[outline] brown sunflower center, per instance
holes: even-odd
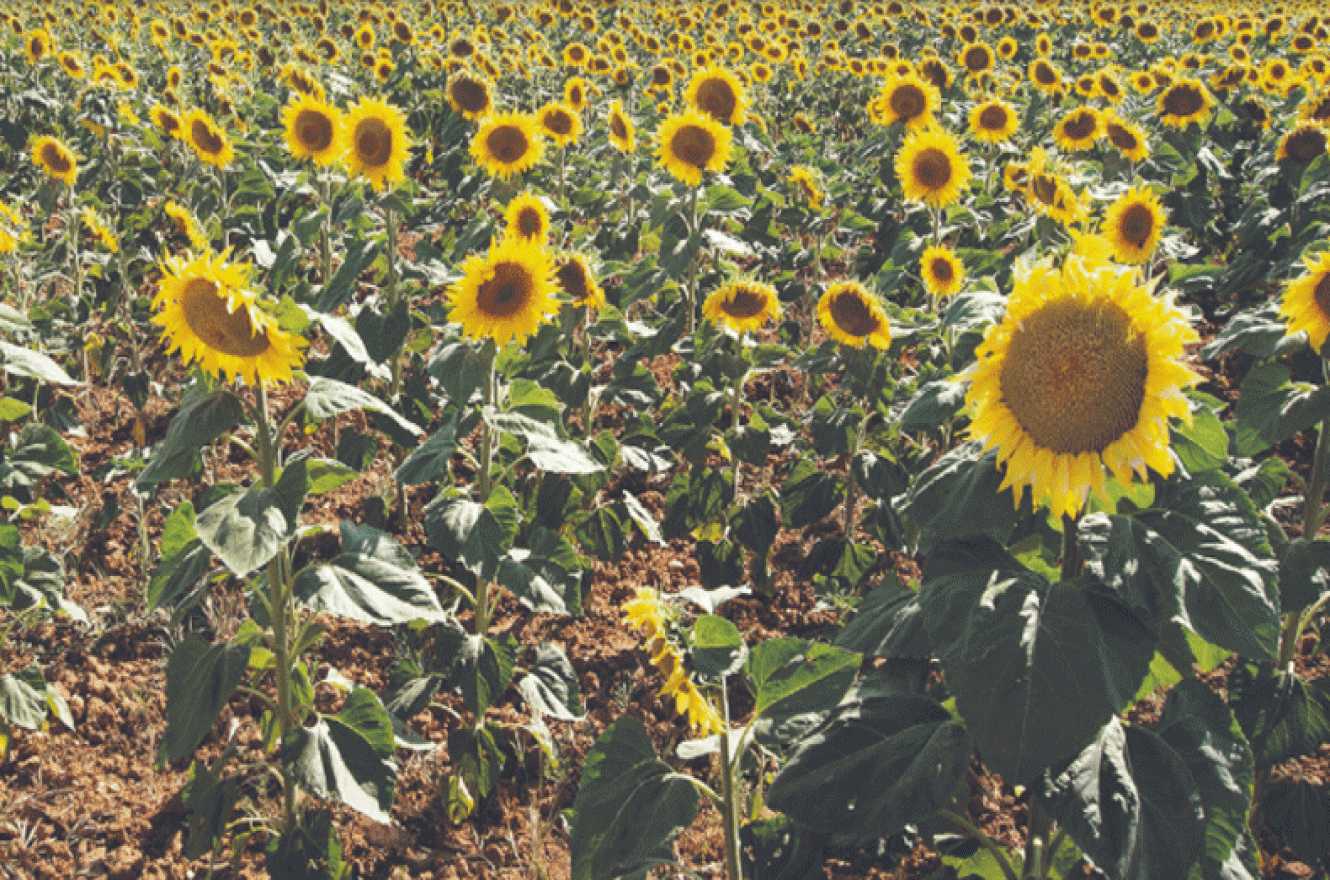
[[[837,327],[848,335],[856,337],[866,337],[878,329],[880,321],[868,304],[860,296],[853,292],[843,292],[833,298],[830,304],[830,313]]]
[[[964,54],[964,63],[967,69],[972,72],[979,72],[987,69],[991,62],[991,58],[987,49],[979,46],[975,46],[968,48]]]
[[[553,108],[544,113],[542,117],[542,124],[545,129],[557,137],[563,137],[571,134],[573,127],[573,117],[563,109]]]
[[[907,121],[913,120],[926,111],[928,106],[926,95],[917,85],[907,83],[898,86],[890,92],[889,105],[898,118]]]
[[[714,135],[704,127],[696,124],[687,124],[680,127],[670,142],[670,149],[673,156],[685,164],[698,168],[704,167],[716,153],[717,145]]]
[[[1155,216],[1148,206],[1138,203],[1134,203],[1127,207],[1121,216],[1118,226],[1118,231],[1121,237],[1136,248],[1143,248],[1149,240],[1155,229]]]
[[[1063,129],[1065,136],[1072,141],[1082,141],[1091,138],[1094,134],[1097,127],[1097,121],[1094,115],[1088,112],[1078,111],[1067,119]]]
[[[1313,298],[1319,311],[1323,315],[1330,315],[1330,273],[1324,273],[1320,278],[1313,290]]]
[[[515,224],[520,235],[526,238],[533,238],[542,234],[544,230],[544,223],[540,212],[533,207],[525,206],[518,213]]]
[[[1313,105],[1309,113],[1310,118],[1323,122],[1330,121],[1330,91],[1327,94],[1320,98],[1318,102]]]
[[[580,64],[585,60],[585,52],[583,48],[577,45],[569,47],[568,59],[573,63]]]
[[[1163,97],[1162,104],[1164,112],[1168,115],[1184,118],[1189,117],[1200,112],[1204,107],[1204,98],[1199,89],[1185,83],[1181,83],[1172,87]]]
[[[934,280],[939,284],[946,284],[951,282],[954,278],[954,271],[950,261],[943,258],[937,258],[932,261],[930,268],[930,272]]]
[[[392,131],[383,120],[373,117],[360,120],[357,124],[354,133],[354,146],[358,160],[368,168],[378,168],[384,166],[389,162],[392,151]]]
[[[652,85],[655,87],[664,87],[670,85],[672,79],[672,75],[669,69],[662,65],[655,65],[650,72]]]
[[[930,191],[936,191],[945,187],[952,180],[952,165],[950,157],[941,149],[934,147],[929,147],[922,150],[915,156],[911,166],[912,175],[918,185]]]
[[[1307,163],[1326,152],[1327,140],[1326,134],[1318,127],[1306,126],[1297,129],[1289,135],[1285,143],[1285,151],[1290,159],[1300,163]]]
[[[738,285],[731,294],[722,304],[722,309],[729,317],[737,319],[746,319],[755,317],[762,314],[766,310],[768,303],[768,298],[764,292],[745,285]]]
[[[57,144],[48,142],[42,146],[41,157],[43,162],[54,174],[63,174],[69,172],[72,168],[71,158]]]
[[[326,113],[315,109],[302,109],[297,115],[295,123],[295,131],[297,137],[304,148],[313,152],[321,152],[329,148],[333,141],[334,129],[332,121]]]
[[[1056,198],[1058,188],[1056,178],[1046,174],[1036,174],[1030,181],[1031,191],[1038,200],[1047,205],[1052,205]]]
[[[221,153],[224,147],[220,134],[216,131],[205,120],[197,119],[192,122],[190,130],[191,141],[196,148],[207,155],[216,155]]]
[[[476,308],[485,317],[493,319],[506,319],[518,314],[527,306],[535,290],[535,280],[525,266],[517,262],[500,262],[495,265],[493,277],[481,284],[477,295]]]
[[[555,275],[558,285],[576,302],[580,302],[588,298],[591,292],[589,279],[582,265],[576,260],[569,260],[557,268]]]
[[[206,278],[190,278],[183,286],[180,301],[186,322],[192,332],[210,348],[224,354],[245,358],[261,355],[270,348],[271,344],[266,332],[257,331],[250,319],[248,309],[241,305],[233,312],[227,310],[227,301],[216,283]]]
[[[1070,299],[1052,301],[1024,319],[1013,335],[999,377],[1004,404],[1038,447],[1062,454],[1101,452],[1136,426],[1145,394],[1149,358],[1144,337],[1132,330],[1130,318],[1122,308],[1112,303],[1088,304]]]
[[[730,121],[738,104],[738,97],[728,82],[718,77],[709,77],[701,82],[697,92],[696,103],[700,110],[718,121]]]
[[[1058,76],[1051,66],[1046,63],[1040,62],[1035,67],[1034,72],[1036,81],[1042,85],[1049,86],[1056,84],[1058,80]]]
[[[1135,134],[1128,128],[1118,123],[1110,122],[1106,127],[1106,134],[1111,143],[1118,149],[1124,152],[1131,152],[1139,147],[1139,142]]]
[[[628,138],[628,130],[624,120],[619,114],[615,113],[610,116],[609,125],[611,133],[616,139],[625,140]]]
[[[985,131],[1003,131],[1008,123],[1008,114],[1005,108],[999,105],[988,105],[980,112],[979,119],[980,128]]]
[[[532,147],[525,132],[518,125],[504,124],[495,127],[486,138],[486,145],[490,153],[501,163],[510,165],[520,161]]]
[[[490,101],[488,90],[484,84],[468,77],[456,80],[452,85],[450,92],[453,99],[465,113],[479,113],[488,108]]]

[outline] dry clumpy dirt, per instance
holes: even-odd
[[[34,662],[68,701],[76,725],[70,731],[54,720],[45,732],[16,730],[11,756],[0,769],[0,878],[265,878],[260,834],[240,844],[236,858],[187,860],[182,853],[187,814],[180,798],[190,761],[154,767],[157,744],[165,729],[165,664],[171,645],[186,634],[161,612],[147,613],[140,517],[128,474],[92,475],[135,449],[134,409],[113,383],[102,382],[76,394],[85,435],[71,439],[80,456],[80,474],[47,488],[78,512],[68,524],[26,524],[25,542],[42,544],[60,556],[67,570],[66,596],[88,612],[89,624],[54,621],[14,632],[0,651],[0,670],[13,671]],[[549,722],[560,766],[542,766],[534,746],[513,757],[497,790],[466,823],[450,822],[437,786],[452,770],[446,744],[448,732],[462,723],[460,699],[443,693],[409,725],[437,748],[427,752],[401,753],[393,822],[382,826],[334,805],[346,858],[359,878],[553,878],[569,877],[568,835],[559,814],[572,806],[582,762],[601,730],[626,713],[642,719],[663,756],[688,735],[685,726],[655,694],[662,683],[646,662],[640,639],[623,625],[619,608],[642,585],[671,593],[698,582],[690,540],[652,546],[636,534],[617,565],[596,564],[583,618],[533,614],[509,599],[503,603],[494,629],[511,632],[524,647],[549,642],[563,649],[578,674],[586,716],[578,723]],[[775,598],[740,597],[723,609],[752,643],[777,635],[815,636],[837,621],[798,572],[810,546],[839,523],[825,522],[804,532],[782,530],[772,554]],[[399,649],[399,633],[328,618],[329,636],[314,652],[321,674],[331,669],[382,694]],[[969,772],[969,820],[1008,847],[1023,843],[1026,812],[1011,790],[976,762]],[[370,473],[306,504],[301,521],[332,526],[340,519],[363,520],[367,499],[390,496],[390,451],[382,445]],[[233,726],[242,761],[260,758],[260,700],[237,692],[194,757],[210,762]],[[679,856],[700,878],[724,877],[721,818],[705,803],[696,821],[675,843]],[[824,864],[823,877],[926,879],[942,864],[921,844],[897,865],[875,863],[873,856]],[[224,582],[205,601],[202,627],[209,638],[231,636],[247,613],[240,586]],[[151,554],[156,552],[166,514],[188,496],[189,485],[178,481],[161,488],[145,505],[142,520]],[[1310,877],[1273,836],[1262,842],[1266,878]],[[224,448],[208,462],[218,480],[245,481],[253,477],[241,450]],[[422,486],[408,491],[411,516],[395,532],[407,546],[424,546]],[[174,411],[155,397],[142,414],[143,438],[150,447],[162,437]],[[511,693],[490,712],[521,744],[528,715]],[[659,516],[670,477],[637,477],[630,489]],[[306,438],[293,425],[286,444],[313,444],[320,455],[333,456],[333,422],[326,422]],[[917,560],[885,555],[874,577],[919,575]],[[1283,770],[1326,779],[1330,749]],[[182,376],[158,350],[147,352],[157,375]],[[334,710],[339,696],[325,685],[315,692],[320,711]],[[709,780],[713,771],[708,758],[675,765]],[[256,809],[272,809],[274,792],[244,791]],[[446,563],[426,547],[419,558],[425,570],[444,571]],[[1147,700],[1133,710],[1133,720],[1148,724],[1159,707]],[[731,711],[736,720],[752,709],[742,693],[732,693]],[[669,356],[651,365],[665,388],[671,384]],[[1303,673],[1323,677],[1330,663],[1322,654]],[[285,388],[277,406],[289,406],[302,389]],[[364,426],[355,413],[342,416],[337,427]],[[771,388],[752,383],[748,396],[765,399]],[[613,427],[619,416],[610,408],[596,427]],[[744,475],[755,483],[763,477],[753,468]],[[1223,687],[1223,668],[1211,683]]]

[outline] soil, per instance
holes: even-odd
[[[166,727],[164,669],[172,645],[187,634],[162,611],[146,612],[144,539],[152,560],[167,514],[187,497],[187,483],[171,483],[147,500],[141,517],[128,472],[104,469],[135,452],[134,407],[112,381],[74,392],[85,435],[72,438],[80,458],[80,475],[58,480],[46,492],[78,512],[66,522],[51,520],[24,525],[25,539],[59,554],[67,569],[67,596],[88,612],[88,624],[57,621],[15,631],[0,651],[0,670],[11,671],[35,662],[68,702],[76,725],[70,730],[54,720],[44,732],[16,729],[11,756],[0,769],[0,878],[264,878],[262,835],[236,842],[235,855],[189,861],[182,852],[187,813],[181,801],[190,761],[154,766],[156,747]],[[620,608],[641,585],[672,593],[698,582],[692,540],[653,545],[635,534],[618,564],[597,564],[583,617],[534,614],[508,598],[494,626],[529,647],[546,641],[564,649],[578,675],[586,716],[577,723],[548,722],[560,764],[543,767],[531,748],[469,821],[450,822],[437,786],[453,770],[446,746],[447,733],[463,722],[460,698],[444,692],[410,722],[415,733],[437,745],[432,751],[398,752],[401,766],[391,824],[381,826],[334,805],[347,860],[358,878],[568,878],[568,829],[560,814],[574,803],[582,760],[603,728],[627,713],[643,720],[663,755],[689,735],[684,723],[655,695],[662,684],[637,636],[623,624]],[[774,598],[738,597],[723,610],[752,643],[778,635],[817,636],[837,619],[799,572],[813,543],[840,525],[835,517],[805,531],[781,531],[772,555]],[[381,693],[398,650],[393,631],[327,618],[328,637],[314,652],[323,675],[330,668]],[[976,762],[969,773],[969,820],[995,839],[1013,847],[1024,842],[1027,809],[1013,791]],[[341,519],[364,520],[367,499],[389,495],[391,453],[383,444],[369,473],[305,505],[303,522],[333,526]],[[195,757],[214,760],[233,724],[241,761],[260,757],[260,701],[238,692]],[[707,806],[675,843],[680,859],[703,879],[724,876],[721,818]],[[916,879],[933,876],[941,861],[920,844],[898,865],[865,857],[825,863],[823,876]],[[238,583],[216,585],[202,608],[209,637],[232,635],[248,612]],[[1265,878],[1307,877],[1312,874],[1270,835],[1261,841]],[[355,413],[326,422],[306,438],[293,425],[287,443],[313,444],[320,455],[334,456],[336,431],[365,424]],[[251,476],[238,446],[208,457],[213,479],[242,481]],[[396,533],[405,545],[423,547],[423,488],[407,492],[412,514]],[[142,414],[142,440],[149,446],[162,438],[173,412],[155,397]],[[1280,770],[1275,775],[1330,779],[1330,747]],[[529,718],[511,692],[490,713],[520,741]],[[630,489],[658,515],[670,477],[638,477]],[[873,577],[919,577],[921,560],[886,554]],[[765,378],[745,389],[754,402],[776,393],[794,400],[801,389]],[[1279,448],[1294,469],[1305,473],[1311,450],[1304,443]],[[155,375],[182,376],[157,347],[144,353]],[[1327,675],[1330,660],[1320,653],[1297,661],[1309,679]],[[1155,696],[1131,710],[1131,720],[1145,725],[1157,718],[1160,702]],[[1207,390],[1230,399],[1237,385],[1222,374],[1207,373]],[[663,387],[672,387],[672,355],[650,365]],[[447,562],[426,547],[419,557],[425,570],[446,571]],[[743,693],[732,693],[731,711],[736,720],[752,709]],[[707,758],[681,765],[706,779],[715,771]],[[596,428],[622,426],[620,413],[606,407]],[[319,709],[336,707],[337,691],[319,687]],[[280,393],[277,407],[287,407],[303,390],[296,384]],[[745,481],[754,486],[761,475],[745,465]],[[1222,689],[1223,667],[1207,679]],[[276,803],[251,790],[251,803]]]

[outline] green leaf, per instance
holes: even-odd
[[[358,279],[362,272],[371,266],[378,254],[379,246],[377,238],[362,238],[358,237],[343,250],[342,262],[321,291],[316,307],[319,312],[330,313],[346,302],[358,288]]]
[[[972,536],[990,536],[1003,542],[1012,534],[1015,524],[1024,512],[1029,512],[1028,491],[1015,500],[1010,488],[998,491],[1003,481],[1003,472],[997,468],[995,450],[982,454],[980,444],[970,441],[945,454],[916,478],[911,485],[903,514],[918,524],[920,531],[919,550],[927,555],[938,542],[957,540]]]
[[[219,847],[231,818],[234,807],[238,799],[240,778],[236,777],[221,777],[200,761],[196,760],[191,763],[186,784],[181,792],[183,804],[190,812],[183,851],[186,859],[197,859],[212,852]]]
[[[309,480],[308,494],[319,495],[333,490],[353,480],[359,475],[358,471],[339,461],[318,457],[307,459],[307,473]]]
[[[256,486],[246,490],[234,491],[212,504],[197,517],[195,528],[200,540],[239,578],[264,565],[280,551],[286,538],[293,530],[283,510],[282,499],[275,490]]]
[[[572,880],[595,880],[623,875],[638,865],[673,861],[666,844],[692,823],[697,813],[698,795],[689,777],[675,772],[657,756],[642,721],[627,715],[603,731],[587,757],[574,807],[570,839]]]
[[[168,659],[166,672],[167,727],[159,746],[157,760],[160,765],[190,754],[210,731],[217,716],[245,675],[252,647],[249,642],[224,643],[209,645],[198,633],[192,633],[174,647]]]
[[[1156,636],[1114,597],[1094,590],[1084,581],[1052,583],[1022,565],[994,541],[943,544],[930,554],[927,575],[919,592],[924,628],[946,674],[948,684],[988,766],[1014,784],[1030,784],[1046,767],[1074,756],[1094,738],[1104,723],[1131,703],[1153,656]]]
[[[402,430],[416,437],[423,433],[419,427],[405,419],[383,401],[355,386],[325,377],[311,377],[304,401],[309,414],[316,419],[325,419],[340,413],[360,409],[377,412],[387,416]]]
[[[1279,594],[1281,615],[1303,611],[1319,599],[1330,587],[1330,541],[1320,540],[1309,543],[1300,536],[1281,547],[1279,554]]]
[[[698,616],[692,627],[692,657],[697,670],[703,677],[716,678],[727,676],[738,670],[746,660],[747,649],[742,636],[731,621],[713,614]]]
[[[308,450],[302,450],[298,457],[292,456],[282,470],[272,490],[279,506],[287,520],[289,530],[293,532],[299,526],[299,514],[309,490],[310,484],[307,467]]]
[[[33,422],[27,424],[20,430],[14,447],[8,456],[9,464],[24,474],[32,484],[57,471],[70,475],[78,474],[78,460],[73,450],[60,434],[47,425]]]
[[[40,730],[45,724],[48,710],[46,694],[21,677],[6,673],[0,675],[0,720],[30,730]]]
[[[195,538],[173,555],[164,559],[153,571],[147,592],[148,610],[171,605],[178,605],[175,613],[179,614],[196,604],[202,597],[202,593],[194,590],[212,569],[212,553],[199,539]]]
[[[484,505],[466,498],[439,496],[426,507],[426,531],[429,542],[447,558],[460,563],[477,576],[488,580],[493,578],[502,555],[507,549],[504,529],[493,512]]]
[[[931,652],[922,623],[921,609],[915,593],[884,581],[865,597],[851,620],[836,637],[835,645],[870,656],[905,659],[925,659]]]
[[[380,364],[386,363],[393,354],[401,349],[411,328],[411,321],[408,302],[400,300],[391,314],[381,314],[377,309],[367,305],[360,310],[355,319],[355,329],[371,359]]]
[[[160,553],[163,561],[175,556],[197,538],[194,525],[196,516],[193,504],[188,500],[183,500],[166,519],[160,544]]]
[[[1274,502],[1287,481],[1289,471],[1288,467],[1281,459],[1271,456],[1240,471],[1233,476],[1233,480],[1246,492],[1255,508],[1264,509]]]
[[[609,507],[601,506],[592,511],[574,530],[578,542],[585,550],[605,563],[616,563],[623,554],[627,536],[622,522],[616,513]]]
[[[269,877],[280,877],[286,880],[348,880],[351,868],[344,863],[339,828],[333,821],[332,813],[326,809],[306,809],[300,815],[300,822],[295,828],[270,838],[265,848],[265,869]],[[232,844],[243,843],[243,839]]]
[[[560,438],[552,425],[535,420],[516,412],[501,413],[486,407],[482,414],[485,422],[495,429],[521,438],[527,442],[526,455],[538,469],[563,474],[589,474],[602,472],[605,468],[589,454],[584,447],[571,441]]]
[[[1170,425],[1170,438],[1171,445],[1179,460],[1189,473],[1195,474],[1218,468],[1228,461],[1229,438],[1222,423],[1209,409],[1202,407],[1193,414],[1193,422],[1190,426],[1175,422]]]
[[[964,726],[937,703],[925,697],[892,691],[878,675],[856,684],[824,723],[801,740],[768,789],[767,804],[810,830],[862,840],[890,837],[910,823],[929,817],[950,801],[952,790],[969,765],[973,746]]]
[[[787,719],[806,714],[825,714],[837,705],[853,683],[861,658],[859,654],[823,643],[788,637],[765,640],[751,649],[743,670],[746,683],[755,700],[754,713],[778,726]]]
[[[1203,852],[1205,829],[1203,803],[1184,761],[1162,739],[1150,731],[1124,726],[1112,717],[1089,746],[1046,782],[1038,793],[1045,808],[1059,823],[1087,857],[1110,877],[1139,880],[1162,877],[1184,877]]]
[[[412,560],[411,566],[403,566],[369,553],[344,550],[328,563],[309,565],[295,577],[294,588],[295,598],[305,608],[315,613],[325,612],[365,623],[388,626],[420,620],[439,622],[448,618],[430,584]]]
[[[2,397],[0,401],[0,422],[15,422],[25,417],[32,412],[32,408],[29,404],[11,397]]]
[[[858,426],[864,417],[862,409],[857,406],[851,409],[836,407],[829,396],[824,396],[816,402],[809,424],[809,430],[812,436],[813,446],[817,454],[825,458],[848,452],[852,449]]]
[[[460,691],[466,708],[478,719],[501,696],[511,682],[515,668],[518,644],[510,632],[488,638],[470,635],[448,627],[442,634],[452,643],[439,649],[452,658],[446,674],[449,684]]]
[[[218,437],[244,421],[245,411],[238,397],[226,390],[219,390],[192,400],[181,408],[169,425],[164,439],[156,450],[148,464],[136,479],[136,488],[141,494],[154,484],[175,478],[187,477],[193,468],[195,457]]]
[[[448,744],[449,755],[461,778],[478,797],[486,797],[498,783],[505,759],[494,735],[494,725],[487,724],[477,729],[469,726],[449,731]]]
[[[393,755],[394,742],[391,719],[377,697],[366,688],[357,688],[349,695],[341,712],[333,716],[321,716],[313,726],[296,726],[288,731],[281,744],[281,760],[303,789],[321,797],[341,802],[379,823],[389,823],[397,767]]]
[[[1254,366],[1243,380],[1240,395],[1235,407],[1237,434],[1236,452],[1244,456],[1252,456],[1322,421],[1330,412],[1330,385],[1314,385],[1290,382],[1290,370],[1281,363],[1264,363]]]
[[[525,668],[527,674],[520,678],[518,688],[526,702],[544,715],[562,721],[576,721],[582,718],[582,710],[579,686],[576,673],[566,655],[556,646],[546,643],[536,645],[535,663]]]
[[[731,508],[730,521],[731,536],[748,550],[764,558],[770,551],[779,530],[776,505],[769,490],[758,496],[747,498],[738,509]]]
[[[1217,337],[1201,349],[1200,355],[1203,360],[1212,360],[1236,348],[1241,348],[1244,352],[1262,359],[1274,356],[1277,344],[1287,335],[1287,322],[1279,312],[1278,303],[1270,303],[1260,308],[1240,311],[1235,314],[1222,329]]]
[[[496,582],[508,590],[525,606],[538,613],[569,614],[570,610],[566,600],[567,592],[571,580],[568,570],[558,563],[540,556],[527,549],[514,548],[499,561]]]
[[[1266,821],[1300,860],[1311,867],[1330,859],[1330,798],[1324,784],[1315,784],[1304,778],[1280,780],[1264,798]]]
[[[816,464],[805,458],[799,458],[781,487],[781,507],[784,524],[790,528],[800,528],[820,521],[834,511],[844,498],[844,491],[840,480],[818,468]]]
[[[444,419],[435,433],[430,436],[403,461],[394,474],[396,479],[409,485],[414,485],[434,481],[449,472],[450,461],[458,446],[460,437],[468,435],[479,422],[479,412],[471,408],[464,416],[458,411],[452,411]]]
[[[959,381],[942,380],[930,382],[923,385],[901,414],[899,425],[901,431],[907,433],[935,430],[951,421],[964,405],[967,384]]]
[[[494,357],[493,353],[486,348],[482,349],[471,343],[459,339],[442,342],[428,363],[429,373],[440,382],[448,399],[464,406],[482,388]]]
[[[69,376],[64,369],[47,355],[0,340],[0,359],[3,363],[3,370],[12,375],[17,375],[68,386],[74,386],[84,384]]]
[[[1290,759],[1314,753],[1323,744],[1330,741],[1330,689],[1323,680],[1307,682],[1291,672],[1275,672],[1269,663],[1243,662],[1234,668],[1229,681],[1229,703],[1251,747],[1256,769],[1263,770]]]

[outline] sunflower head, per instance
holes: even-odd
[[[463,264],[463,277],[450,289],[450,320],[462,325],[462,334],[475,340],[492,339],[501,347],[513,340],[523,344],[558,306],[554,296],[553,266],[543,247],[517,238],[505,238],[484,256],[473,254]]]
[[[1046,503],[1054,515],[1078,515],[1092,490],[1106,500],[1106,471],[1126,486],[1152,470],[1166,476],[1174,469],[1168,446],[1168,419],[1191,420],[1183,388],[1198,379],[1182,362],[1185,346],[1199,338],[1176,307],[1139,283],[1135,272],[1072,254],[1061,267],[1018,268],[1004,321],[989,328],[978,350],[967,401],[972,420],[969,433],[994,450],[1006,472],[1002,488],[1013,487],[1018,501],[1021,487],[1030,486],[1035,504]]]
[[[476,120],[481,118],[492,110],[493,104],[492,91],[489,82],[467,70],[460,70],[449,80],[447,91],[448,101],[455,111],[463,114],[467,119]]]
[[[778,298],[771,286],[747,279],[740,279],[725,285],[712,292],[703,303],[703,315],[725,328],[739,333],[760,328],[769,320],[779,317],[780,307]]]
[[[1288,285],[1281,300],[1280,311],[1288,324],[1289,335],[1306,330],[1312,349],[1320,354],[1330,333],[1330,248],[1317,254],[1304,257],[1304,273]]]
[[[1018,129],[1019,119],[1011,106],[1001,99],[993,98],[976,103],[969,116],[970,131],[977,139],[989,143],[1000,143],[1010,138]]]
[[[817,305],[818,319],[828,337],[843,344],[858,348],[867,345],[880,349],[889,348],[891,339],[889,321],[879,301],[857,282],[850,281],[832,283],[820,298]]]
[[[72,152],[60,141],[51,136],[40,137],[34,142],[32,153],[33,162],[51,177],[73,186],[77,178],[78,172],[77,162]]]
[[[692,76],[685,94],[685,101],[699,113],[725,125],[736,125],[743,121],[747,100],[743,86],[735,75],[722,67],[712,66],[699,71]]]
[[[889,125],[898,121],[903,122],[908,130],[914,130],[932,125],[934,111],[940,108],[941,101],[938,89],[931,83],[912,73],[890,77],[875,100],[869,107],[875,123]]]
[[[364,177],[376,191],[392,188],[404,177],[403,164],[406,158],[409,146],[405,117],[398,109],[382,100],[363,98],[348,111],[343,125],[347,142],[344,155],[350,177]]]
[[[235,153],[228,136],[203,109],[194,109],[181,120],[180,138],[190,145],[199,159],[205,163],[221,168],[228,166],[235,159]]]
[[[1202,125],[1209,119],[1215,101],[1200,80],[1188,77],[1181,77],[1172,81],[1158,97],[1156,106],[1159,119],[1163,124],[1176,128],[1184,128],[1193,121]]]
[[[952,295],[960,289],[964,281],[964,270],[963,265],[951,249],[943,246],[933,245],[924,250],[920,262],[920,271],[926,288],[932,297],[939,298]]]
[[[606,305],[606,298],[603,290],[598,283],[587,259],[582,254],[564,254],[555,259],[554,279],[558,287],[574,304],[592,309],[600,308]]]
[[[895,162],[895,170],[907,199],[923,202],[934,208],[947,206],[957,201],[971,176],[968,161],[951,135],[941,130],[927,129],[910,134],[898,153]]]
[[[631,118],[625,113],[620,100],[616,99],[610,107],[608,118],[609,137],[610,141],[620,152],[629,153],[633,152],[636,146],[635,131]]]
[[[1296,125],[1281,138],[1278,148],[1277,159],[1282,162],[1286,161],[1300,165],[1306,165],[1327,152],[1328,129],[1323,125],[1314,121],[1304,121]]]
[[[527,242],[543,247],[547,242],[550,226],[549,212],[543,199],[532,193],[525,193],[512,198],[504,212],[505,237],[515,237]]]
[[[537,112],[537,118],[543,135],[557,146],[566,146],[575,142],[581,134],[582,124],[580,114],[567,105],[559,103],[548,103]]]
[[[1121,119],[1114,115],[1109,115],[1104,121],[1104,136],[1129,162],[1141,162],[1150,155],[1150,149],[1145,132],[1139,125]]]
[[[1164,208],[1152,192],[1142,187],[1137,187],[1129,190],[1109,207],[1105,215],[1103,225],[1105,237],[1112,243],[1116,259],[1124,264],[1137,265],[1147,262],[1158,245],[1166,220]]]
[[[325,166],[338,162],[344,151],[343,129],[341,114],[333,107],[306,95],[301,95],[298,99],[284,108],[283,118],[287,148],[296,159],[311,158],[316,164]]]
[[[732,135],[729,129],[713,119],[694,110],[688,110],[682,114],[674,115],[663,121],[658,131],[658,154],[661,162],[672,175],[693,187],[700,185],[704,171],[718,172],[723,169],[728,161],[732,142]]]
[[[591,95],[595,90],[591,83],[581,76],[573,76],[566,81],[564,89],[564,103],[575,111],[580,112],[588,103]]]
[[[820,209],[824,196],[822,187],[817,172],[812,168],[806,165],[797,165],[790,168],[789,179],[791,189],[794,195],[805,202],[814,210]]]
[[[544,147],[544,141],[536,120],[525,114],[502,113],[485,116],[472,140],[471,153],[479,165],[490,174],[501,179],[506,179],[513,174],[527,171],[540,160]]]
[[[11,253],[19,247],[20,243],[26,241],[28,237],[28,227],[19,211],[6,205],[4,202],[0,202],[0,253]]]
[[[186,363],[197,363],[206,373],[231,375],[252,385],[290,381],[293,369],[302,365],[306,339],[280,330],[276,319],[260,308],[247,288],[248,266],[227,263],[227,255],[204,254],[187,258],[168,258],[162,265],[163,276],[155,303],[162,311],[152,319],[166,330],[170,350],[178,350]]]
[[[1059,147],[1068,152],[1087,149],[1103,134],[1098,113],[1093,107],[1083,106],[1067,112],[1059,121],[1054,130],[1054,139]]]

